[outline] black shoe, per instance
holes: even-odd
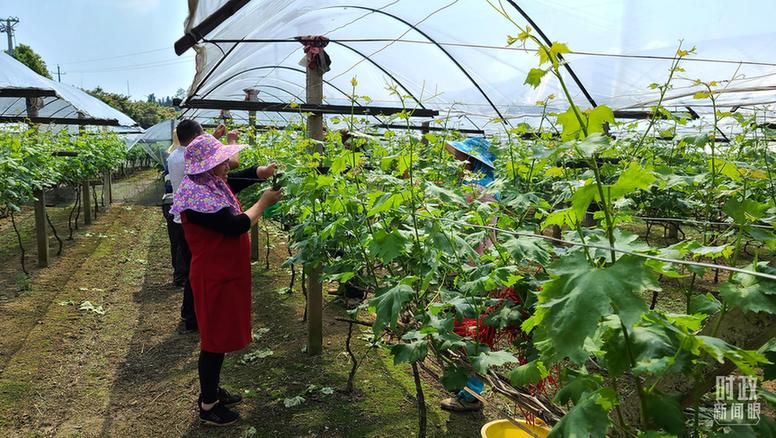
[[[220,403],[218,403],[209,410],[204,410],[200,402],[199,407],[199,416],[200,420],[203,425],[218,426],[226,426],[235,423],[240,419],[239,413],[233,411],[224,406]]]
[[[196,323],[190,324],[185,321],[186,320],[181,320],[178,326],[177,330],[179,334],[187,334],[194,333],[198,331],[198,327]]]
[[[234,395],[230,393],[224,389],[219,387],[218,392],[218,400],[220,404],[226,407],[230,407],[242,402],[242,397],[239,395]]]

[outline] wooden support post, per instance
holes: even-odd
[[[38,267],[47,267],[49,264],[49,251],[45,199],[44,192],[41,190],[35,193],[36,200],[34,209],[35,213],[35,221],[38,256]]]
[[[307,304],[308,326],[308,355],[318,355],[322,353],[323,331],[323,315],[322,280],[321,281],[322,269],[321,264],[317,263],[307,267]],[[310,68],[308,64],[306,71],[306,104],[321,105],[323,96],[323,74],[316,67]],[[308,138],[323,141],[323,119],[321,113],[309,115],[307,121]],[[312,152],[323,153],[322,143],[314,143]]]
[[[92,222],[91,209],[91,204],[92,200],[90,197],[90,184],[88,180],[82,183],[82,200],[81,204],[83,208],[84,218],[84,224],[89,226]]]
[[[110,170],[104,173],[103,178],[103,188],[108,205],[112,205],[112,174]]]
[[[311,267],[306,277],[307,300],[308,344],[308,354],[313,355],[320,355],[322,351],[323,336],[322,329],[323,326],[322,321],[323,318],[322,313],[323,305],[321,276],[322,274],[322,265],[318,264]]]
[[[248,136],[248,144],[252,146],[256,144],[256,136],[255,132],[256,128],[256,111],[248,111],[248,121],[249,125]]]
[[[35,215],[36,236],[38,253],[38,267],[47,267],[49,263],[48,230],[47,225],[44,190],[39,190],[34,193],[36,200],[34,207]],[[35,97],[26,97],[25,102],[28,117],[32,119],[38,117],[40,108],[43,104],[43,99]],[[34,129],[37,129],[37,126],[33,125]]]
[[[258,223],[250,229],[251,249],[251,257],[252,261],[259,261],[259,232]],[[248,134],[248,144],[254,146],[256,142],[255,130],[256,120],[256,111],[250,110],[248,113],[248,123],[249,127]],[[258,101],[258,96],[259,90],[248,88],[243,90],[245,93],[245,101]]]

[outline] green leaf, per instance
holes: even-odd
[[[713,259],[720,258],[728,258],[733,255],[734,247],[731,245],[722,245],[718,246],[707,246],[701,247],[691,250],[692,255],[708,257]]]
[[[538,68],[532,68],[529,72],[524,82],[526,84],[530,85],[536,89],[541,83],[542,78],[547,74],[547,70],[545,70]]]
[[[539,306],[546,309],[542,322],[546,327],[546,334],[553,343],[557,352],[570,358],[577,363],[583,363],[591,353],[584,348],[585,339],[595,332],[601,318],[614,312],[618,314],[627,327],[631,327],[647,309],[640,295],[642,291],[658,287],[653,274],[645,267],[641,258],[627,255],[622,257],[613,265],[607,268],[591,267],[580,252],[560,259],[550,270],[556,277],[544,284],[543,289],[539,295]]]
[[[632,162],[625,171],[621,173],[616,182],[612,186],[609,194],[606,194],[613,200],[632,193],[637,190],[645,190],[651,187],[657,178],[653,172],[646,169],[641,166],[636,162]]]
[[[645,392],[646,409],[645,413],[649,422],[673,434],[680,435],[684,434],[686,430],[685,421],[681,406],[676,398],[656,391],[654,392]]]
[[[767,381],[776,379],[776,338],[771,338],[768,342],[759,349],[758,352],[766,357],[770,364],[766,364],[762,366],[763,372],[763,378]]]
[[[558,438],[605,437],[610,427],[609,411],[606,407],[616,404],[616,396],[610,388],[603,388],[583,399],[573,407],[549,433],[548,438]]]
[[[568,110],[557,115],[557,123],[563,127],[561,134],[561,138],[564,140],[574,139],[579,138],[581,132],[581,126],[572,106]]]
[[[389,232],[383,229],[375,230],[373,238],[369,244],[369,248],[370,252],[381,259],[385,264],[389,263],[404,253],[409,242],[396,230]]]
[[[776,393],[767,390],[762,388],[758,388],[757,392],[758,398],[761,398],[767,402],[771,407],[776,408]],[[765,381],[769,380],[768,377],[764,377]]]
[[[744,225],[749,224],[758,220],[765,216],[768,205],[749,199],[745,199],[742,201],[736,198],[729,198],[723,207],[723,211],[732,218],[733,218],[736,224]]]
[[[541,361],[535,360],[514,368],[508,375],[511,384],[516,387],[536,384],[549,375],[548,371]]]
[[[571,402],[577,404],[584,397],[600,389],[604,379],[600,375],[594,374],[590,374],[572,369],[566,368],[561,371],[561,381],[568,381],[558,392],[554,399],[561,404],[565,405]]]
[[[589,159],[593,158],[596,154],[610,146],[610,138],[600,133],[592,133],[582,141],[576,144],[576,149],[582,158]]]
[[[376,317],[373,326],[373,330],[376,335],[380,335],[385,327],[388,326],[393,329],[396,325],[398,315],[404,304],[411,300],[415,293],[413,289],[409,286],[404,284],[399,284],[370,300],[369,305],[370,309],[376,312]]]
[[[391,353],[394,357],[394,364],[396,365],[400,363],[412,363],[422,361],[426,356],[428,352],[428,342],[425,340],[418,340],[408,343],[400,343],[391,347]]]
[[[710,315],[714,314],[720,310],[721,304],[714,296],[709,293],[702,295],[693,295],[690,301],[690,313],[697,314],[703,314]]]
[[[571,208],[569,212],[571,215],[567,218],[572,220],[575,222],[567,224],[572,228],[576,228],[577,224],[581,223],[584,219],[587,211],[591,203],[597,194],[597,186],[593,183],[580,187],[571,198]]]
[[[762,228],[756,227],[751,227],[747,229],[747,234],[756,240],[762,242],[771,250],[776,250],[776,234],[768,230]]]
[[[501,350],[497,351],[488,351],[486,350],[473,357],[472,362],[472,368],[479,373],[486,374],[489,368],[504,365],[510,363],[516,363],[518,362],[514,355],[506,351]]]
[[[559,66],[559,61],[558,56],[567,53],[571,52],[567,45],[564,43],[557,42],[553,42],[550,48],[549,53],[549,58],[553,65],[553,67],[557,69]],[[543,63],[540,56],[540,64]],[[546,57],[546,52],[544,54]],[[545,51],[539,50],[543,52]]]
[[[466,385],[468,378],[468,373],[465,369],[451,365],[445,367],[442,377],[440,380],[444,387],[449,390],[459,390]]]
[[[653,431],[648,431],[644,432],[640,432],[638,436],[638,438],[677,438],[677,436],[672,434],[667,434],[659,432]]]
[[[510,253],[516,264],[524,263],[524,261],[531,261],[543,266],[549,264],[551,257],[552,247],[542,239],[527,237],[515,237],[509,236],[502,246]]]
[[[371,217],[379,213],[386,212],[395,208],[401,205],[403,201],[403,197],[401,193],[395,193],[388,195],[384,195],[370,210],[367,216]]]
[[[608,124],[614,123],[614,114],[611,108],[605,105],[599,105],[589,113],[587,126],[588,130],[588,134],[597,133],[603,133],[604,131],[605,124],[610,123]]]
[[[295,396],[293,397],[284,399],[284,406],[287,408],[294,407],[300,405],[306,401],[303,397],[299,396]]]
[[[776,281],[764,279],[749,274],[735,273],[728,282],[723,283],[720,287],[720,293],[726,304],[732,307],[740,309],[745,312],[765,312],[771,314],[776,314]],[[744,269],[758,271],[758,265],[753,263],[748,266]]]
[[[751,376],[755,374],[754,367],[759,364],[768,362],[765,356],[755,351],[743,350],[727,343],[721,339],[705,336],[696,336],[688,338],[690,341],[688,345],[693,354],[700,355],[701,352],[705,352],[718,362],[723,363],[725,359],[729,360],[735,365],[744,373]]]

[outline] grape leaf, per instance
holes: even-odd
[[[539,295],[539,306],[547,310],[542,313],[536,313],[525,324],[540,322],[547,326],[546,334],[553,343],[557,352],[570,358],[577,363],[583,363],[590,354],[584,347],[585,338],[593,335],[601,318],[614,312],[618,314],[627,327],[631,327],[648,308],[639,296],[642,291],[657,288],[657,283],[652,273],[647,269],[640,258],[632,256],[624,256],[609,268],[590,267],[582,253],[576,253],[560,259],[549,271],[556,276],[546,283]],[[533,320],[541,314],[543,321]]]
[[[720,294],[727,304],[732,307],[738,308],[745,312],[765,312],[771,314],[776,314],[776,281],[759,278],[749,274],[735,273],[728,282],[723,283],[720,287]],[[744,268],[748,270],[757,271],[758,266],[753,263]],[[763,268],[767,267],[763,264]]]
[[[536,89],[541,83],[542,78],[545,76],[548,71],[538,68],[532,68],[529,72],[524,82],[526,84],[530,85]]]
[[[541,361],[534,360],[513,369],[508,375],[511,384],[516,387],[519,387],[531,384],[535,384],[547,377],[549,373]]]
[[[702,295],[693,295],[690,301],[690,313],[695,314],[702,314],[711,315],[719,311],[721,304],[714,296],[709,293]]]
[[[557,123],[563,127],[561,134],[561,138],[564,140],[574,139],[579,137],[581,130],[581,126],[573,108],[571,106],[568,110],[557,115]]]
[[[776,379],[776,338],[771,338],[768,342],[759,349],[758,352],[766,357],[771,363],[762,366],[763,372],[763,376],[764,380],[768,381]],[[776,405],[776,403],[772,404]]]
[[[656,177],[653,172],[646,169],[634,162],[629,165],[620,175],[615,183],[611,187],[609,195],[614,200],[638,190],[646,190],[656,181]]]
[[[616,404],[617,397],[610,388],[603,388],[583,399],[573,407],[549,433],[548,438],[557,438],[561,437],[566,438],[589,437],[605,437],[609,429],[610,424],[608,407]]]
[[[466,385],[468,378],[468,373],[463,369],[459,367],[451,365],[445,367],[443,375],[440,380],[444,387],[449,390],[459,390]]]
[[[411,300],[415,292],[410,286],[403,284],[399,284],[370,300],[369,306],[371,310],[376,312],[376,317],[373,326],[373,330],[376,335],[380,335],[383,329],[387,326],[395,328],[398,315],[404,304]]]
[[[405,363],[412,363],[420,361],[424,359],[428,352],[428,342],[424,340],[418,340],[408,343],[400,343],[391,347],[391,353],[394,357],[394,364]]]
[[[588,121],[587,126],[588,130],[588,134],[597,133],[603,133],[605,124],[608,123],[614,123],[614,114],[611,108],[605,105],[599,105],[592,110],[588,115]]]
[[[718,338],[703,336],[688,337],[688,347],[693,354],[699,355],[702,351],[708,354],[719,363],[723,363],[726,358],[733,363],[743,372],[749,375],[755,375],[753,367],[759,364],[768,362],[765,356],[755,351],[744,350],[729,344]]]
[[[516,363],[518,362],[514,355],[506,351],[501,350],[499,351],[486,351],[481,352],[472,358],[472,368],[476,371],[482,374],[486,374],[489,368],[504,365],[510,363]]]
[[[517,238],[509,236],[503,244],[503,246],[510,254],[516,263],[520,264],[526,260],[535,262],[543,266],[549,264],[550,258],[551,247],[542,239],[527,237],[519,237]]]
[[[390,232],[383,229],[379,229],[374,232],[374,237],[369,244],[369,248],[370,252],[379,258],[385,263],[389,263],[405,252],[406,246],[410,243],[401,234],[396,231]]]
[[[644,396],[646,407],[645,413],[648,420],[653,424],[671,433],[679,435],[683,435],[686,429],[684,416],[681,407],[676,398],[656,391],[652,392],[645,392]]]

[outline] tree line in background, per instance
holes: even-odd
[[[130,96],[106,91],[99,86],[91,90],[85,90],[90,94],[129,116],[143,128],[147,128],[164,120],[176,117],[176,111],[172,103],[174,97],[185,98],[185,91],[182,87],[177,90],[176,95],[158,98],[153,93],[149,95],[146,101],[138,100],[132,100]],[[19,61],[37,73],[50,79],[52,77],[43,58],[29,46],[24,44],[19,44],[13,51],[12,56]]]

